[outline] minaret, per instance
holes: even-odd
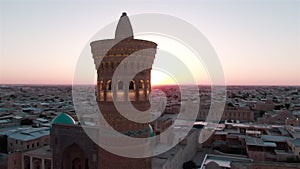
[[[149,95],[151,91],[151,69],[155,56],[157,44],[153,42],[134,38],[133,30],[129,19],[126,13],[123,13],[119,20],[115,33],[115,38],[103,40],[95,41],[91,43],[91,48],[97,71],[97,100],[100,111],[107,122],[117,131],[131,137],[140,138],[150,137],[151,128],[148,123],[140,123],[132,121],[126,118],[119,113],[114,103],[114,102],[118,102],[118,104],[126,104],[131,103],[137,110],[142,111],[148,110],[150,106],[149,99]],[[98,164],[100,169],[151,169],[151,158],[129,158],[116,155],[100,148],[99,153],[99,159]],[[124,65],[122,69],[123,74],[113,82],[113,76],[118,67],[121,63]],[[127,75],[137,70],[140,70],[130,81],[124,81]],[[134,55],[134,59],[127,61],[122,63],[128,57]],[[147,67],[142,71],[141,67]],[[109,139],[109,135],[106,137]]]

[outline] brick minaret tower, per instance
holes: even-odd
[[[117,131],[131,137],[140,138],[150,137],[151,132],[151,128],[148,123],[140,123],[129,120],[120,114],[116,108],[114,102],[118,102],[118,104],[128,104],[128,100],[137,110],[144,111],[150,108],[149,97],[151,89],[151,67],[153,63],[156,51],[157,44],[153,42],[144,40],[134,39],[132,27],[128,17],[126,13],[123,13],[118,23],[115,34],[115,39],[110,39],[95,41],[91,43],[91,48],[98,75],[97,78],[97,100],[100,111],[107,122]],[[151,158],[129,158],[116,155],[100,148],[98,165],[100,169],[151,169]],[[117,68],[123,60],[129,56],[134,54],[142,50],[144,51],[135,56],[137,59],[132,60],[127,63],[122,70],[124,74],[122,77],[136,69],[147,65],[148,68],[141,71],[134,76],[129,83],[122,80],[122,78],[117,79],[117,83],[111,83],[113,82],[112,78]],[[108,134],[107,139],[114,137]],[[153,49],[146,52],[144,49]],[[100,127],[106,128],[105,127],[100,124]]]

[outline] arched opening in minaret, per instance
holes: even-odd
[[[112,80],[109,80],[107,81],[106,90],[112,90],[111,81]]]
[[[129,88],[129,90],[134,90],[135,89],[135,85],[133,79],[130,83]]]
[[[118,84],[118,90],[123,90],[124,89],[124,85],[122,81],[119,81]]]
[[[108,80],[106,84],[106,91],[107,89],[106,94],[106,101],[112,101],[112,85],[111,80]]]
[[[132,79],[129,85],[129,100],[132,101],[136,101],[137,97],[136,98],[136,93],[135,89],[136,89],[135,81],[133,80]]]
[[[125,99],[124,85],[123,81],[118,81],[117,87],[118,91],[117,89],[117,95],[116,96],[118,101],[124,101]]]
[[[145,90],[144,92],[145,87],[144,80],[139,80],[139,85],[138,83],[139,89],[138,88],[139,99],[140,101],[144,101],[145,99]]]

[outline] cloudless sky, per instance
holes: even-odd
[[[226,81],[227,85],[300,85],[300,0],[294,0],[176,0],[143,0],[104,0],[96,0],[90,1],[76,0],[0,0],[0,83],[11,84],[71,84],[73,79],[74,67],[82,49],[93,35],[106,25],[119,18],[122,12],[126,11],[130,15],[153,12],[172,15],[185,20],[193,25],[206,36],[215,49],[223,66]]]

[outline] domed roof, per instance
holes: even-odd
[[[52,122],[52,124],[75,124],[75,120],[69,115],[65,113],[62,113],[56,117]]]
[[[50,134],[52,131],[52,125],[55,124],[66,124],[73,125],[75,124],[75,120],[69,115],[65,113],[62,113],[59,115],[55,118],[54,118],[50,127]]]

